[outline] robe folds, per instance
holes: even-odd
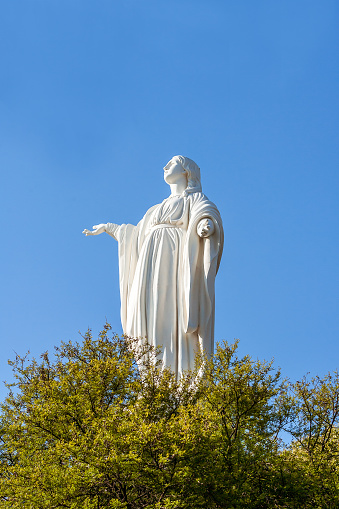
[[[208,355],[213,354],[214,342],[214,284],[223,249],[223,231],[221,217],[215,205],[200,191],[176,196],[171,196],[148,210],[142,220],[135,226],[128,224],[119,226],[114,235],[119,244],[119,271],[121,302],[121,318],[123,330],[127,336],[147,341],[155,347],[161,347],[163,366],[169,366],[179,378],[183,371],[194,368],[195,353],[204,351]],[[200,237],[197,232],[198,223],[205,218],[210,218],[214,225],[214,232],[207,238]]]

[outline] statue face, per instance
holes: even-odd
[[[173,158],[167,164],[164,168],[164,180],[169,184],[173,184],[178,182],[178,181],[183,179],[183,176],[187,181],[186,172],[179,161],[177,159]]]

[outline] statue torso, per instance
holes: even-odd
[[[166,198],[162,203],[158,205],[154,211],[150,221],[150,226],[152,227],[163,224],[166,225],[170,225],[185,229],[187,229],[188,224],[189,210],[189,201],[187,197],[179,196],[171,196]]]

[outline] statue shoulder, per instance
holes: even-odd
[[[191,207],[196,205],[199,204],[209,202],[208,198],[207,197],[204,193],[200,192],[196,192],[192,193],[189,193],[187,196],[188,200],[189,199],[191,206]]]
[[[210,208],[213,210],[219,211],[218,210],[215,204],[211,201],[208,198],[204,193],[200,192],[195,192],[197,193],[192,193],[189,197],[191,204],[191,210],[205,208]]]
[[[147,210],[143,218],[143,220],[150,218],[150,217],[153,213],[159,206],[159,204],[155,204],[157,205],[154,205]]]
[[[147,215],[152,213],[155,209],[159,207],[162,204],[157,204],[155,205],[154,205],[148,209],[146,213]]]

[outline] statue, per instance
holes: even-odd
[[[112,223],[93,225],[93,231],[86,229],[82,232],[86,235],[96,235],[106,232],[119,242],[119,269],[121,304],[121,320],[124,333],[129,337],[138,338],[143,341],[145,337],[152,346],[161,347],[163,365],[170,367],[179,379],[184,370],[193,369],[196,352],[204,352],[208,355],[213,354],[214,342],[214,284],[223,249],[223,233],[222,222],[218,209],[202,192],[199,167],[191,159],[179,155],[172,158],[164,168],[164,181],[170,185],[171,195],[161,203],[150,208],[137,226],[126,224],[119,225]]]

